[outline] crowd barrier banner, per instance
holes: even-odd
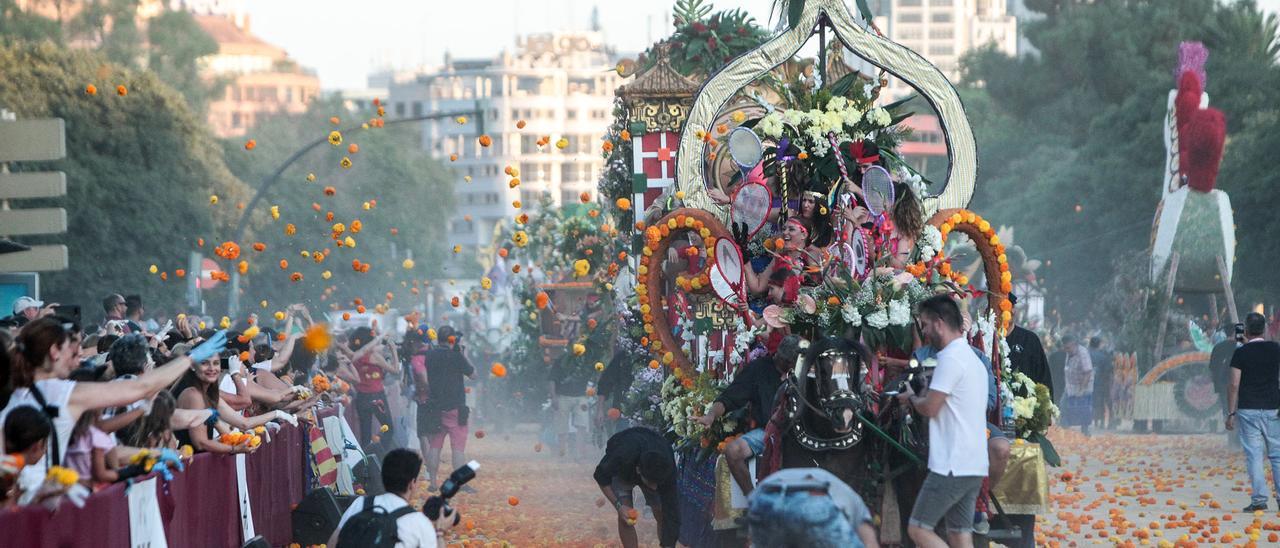
[[[236,458],[224,455],[199,454],[180,472],[174,472],[174,480],[167,482],[161,479],[137,482],[128,489],[149,491],[159,505],[159,515],[168,546],[217,547],[237,548],[243,545],[237,483]],[[56,548],[132,546],[130,499],[136,497],[145,501],[147,493],[128,494],[125,484],[118,483],[94,493],[80,509],[66,501],[53,513],[40,506],[0,512],[1,545],[35,548]],[[290,514],[293,506],[303,498],[305,486],[304,434],[300,428],[286,425],[266,445],[245,459],[245,479],[257,534],[262,535],[273,547],[290,544],[292,534]]]
[[[165,535],[158,502],[156,498],[156,479],[152,477],[137,484],[127,492],[130,520],[130,547],[135,548],[167,548],[167,541]]]

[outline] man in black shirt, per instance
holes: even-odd
[[[1093,420],[1100,428],[1107,429],[1109,424],[1108,417],[1110,415],[1111,389],[1114,371],[1111,354],[1102,347],[1102,338],[1094,335],[1089,342],[1089,352],[1092,365],[1094,369],[1093,394],[1092,400],[1093,410]]]
[[[1268,499],[1264,457],[1269,461],[1275,482],[1277,496],[1280,497],[1280,417],[1276,417],[1280,404],[1280,344],[1264,339],[1267,318],[1257,313],[1251,313],[1245,319],[1245,343],[1234,352],[1231,361],[1231,385],[1228,391],[1228,413],[1225,428],[1232,431],[1239,420],[1240,437],[1246,458],[1247,469],[1251,482],[1251,502],[1243,512],[1266,511]]]
[[[676,547],[680,529],[680,520],[676,479],[674,453],[668,441],[655,431],[642,427],[633,427],[615,434],[607,442],[605,453],[595,470],[593,476],[605,497],[616,509],[621,543],[626,548],[638,547],[638,540],[634,526],[639,517],[639,512],[635,510],[633,496],[635,487],[639,487],[658,524],[660,547]]]
[[[773,410],[775,397],[783,379],[795,364],[800,350],[800,337],[793,335],[783,338],[773,356],[763,356],[749,363],[739,371],[729,386],[720,394],[706,414],[695,419],[708,429],[716,420],[727,412],[749,405],[751,425],[748,431],[725,447],[724,454],[731,474],[745,495],[749,495],[754,487],[747,462],[751,458],[760,456],[764,449],[764,429]]]
[[[1010,350],[1009,357],[1012,370],[1024,374],[1036,383],[1045,385],[1049,390],[1052,397],[1054,393],[1053,379],[1041,340],[1034,332],[1015,324],[1005,338]],[[1010,293],[1008,297],[1010,302],[1016,306],[1018,301],[1017,295]]]
[[[554,431],[557,435],[559,447],[559,456],[563,457],[567,455],[576,463],[586,452],[589,439],[589,417],[588,408],[592,400],[587,394],[588,383],[596,373],[593,367],[579,364],[571,352],[564,352],[554,363],[548,371],[550,386],[550,408],[553,415]],[[592,354],[596,353],[599,348],[594,340],[589,339],[583,343]],[[574,440],[571,450],[569,440],[572,436]]]
[[[427,469],[434,484],[438,482],[438,470],[445,437],[449,436],[453,467],[458,468],[466,464],[465,449],[468,433],[469,410],[466,405],[464,378],[474,378],[474,368],[466,357],[462,343],[462,334],[450,326],[445,326],[440,329],[438,336],[439,345],[426,352],[424,361],[428,393],[425,405],[428,411],[419,415],[419,420],[438,421],[439,427],[420,427],[420,431],[429,432],[430,452],[427,457]],[[473,491],[468,485],[461,488],[465,492]]]

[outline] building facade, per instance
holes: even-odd
[[[1007,10],[1007,0],[892,0],[888,12],[881,21],[887,21],[885,32],[893,40],[915,51],[938,67],[952,82],[958,82],[961,76],[959,63],[962,56],[969,51],[993,44],[996,49],[1012,56],[1018,53],[1017,19]],[[897,98],[913,91],[902,82],[892,78],[889,92]]]
[[[262,41],[251,33],[248,15],[201,14],[193,16],[197,23],[218,45],[218,53],[199,59],[202,76],[227,82],[221,94],[214,96],[209,100],[207,118],[211,130],[220,137],[244,136],[261,116],[279,113],[299,114],[305,112],[310,102],[319,95],[320,88],[319,81],[313,72],[300,68],[282,49]]]
[[[454,118],[423,122],[422,148],[455,169],[457,210],[450,224],[449,243],[463,246],[465,255],[492,244],[496,227],[509,223],[522,211],[529,211],[546,194],[557,204],[577,203],[582,192],[596,196],[596,183],[605,163],[601,151],[604,133],[612,121],[614,90],[623,82],[613,69],[616,59],[599,32],[569,32],[518,37],[516,47],[491,59],[462,60],[448,58],[438,70],[412,76],[397,74],[388,82],[371,82],[370,86],[385,84],[389,92],[384,102],[387,117],[392,119],[480,108],[486,133],[493,140],[489,148],[478,145],[474,118],[461,125]],[[512,189],[506,167],[518,168],[520,185]],[[540,147],[536,144],[541,137],[549,137],[549,144]],[[562,137],[568,144],[562,149],[555,145]]]

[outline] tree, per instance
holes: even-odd
[[[1210,50],[1207,90],[1214,105],[1228,114],[1228,141],[1218,187],[1232,195],[1238,225],[1236,283],[1242,297],[1251,298],[1280,292],[1280,281],[1269,274],[1280,247],[1272,236],[1280,226],[1273,213],[1277,202],[1267,190],[1278,179],[1268,160],[1279,144],[1280,72],[1276,65],[1276,18],[1263,15],[1250,0],[1223,5],[1209,0],[1139,0],[1124,2],[1084,2],[1061,0],[1043,2],[1050,17],[1027,26],[1026,36],[1041,53],[1039,57],[1011,58],[988,48],[965,58],[966,101],[978,140],[981,179],[973,205],[993,220],[1017,227],[1020,243],[1051,262],[1041,272],[1060,309],[1078,320],[1097,306],[1097,286],[1117,275],[1115,256],[1148,254],[1150,231],[1160,193],[1160,173],[1165,154],[1160,135],[1167,93],[1173,88],[1177,43],[1186,40],[1202,40]]]
[[[174,270],[187,268],[187,258],[198,237],[212,241],[234,214],[234,206],[210,207],[209,196],[217,193],[227,205],[244,199],[246,187],[224,167],[218,144],[177,93],[152,73],[133,71],[110,63],[101,55],[85,51],[68,51],[47,44],[0,47],[0,102],[22,118],[59,117],[65,121],[67,157],[60,161],[20,163],[11,167],[16,171],[59,170],[67,174],[68,192],[64,198],[25,201],[16,207],[64,207],[70,223],[66,234],[21,239],[28,243],[64,243],[69,247],[70,269],[42,275],[42,291],[47,300],[81,304],[91,319],[100,314],[94,305],[109,292],[142,293],[151,307],[181,304],[185,284],[176,278]],[[169,274],[167,282],[147,272],[151,263]],[[127,95],[117,95],[116,85],[126,85]],[[98,88],[95,96],[85,93],[87,84]]]
[[[184,11],[166,11],[150,21],[147,31],[150,44],[148,51],[148,69],[154,71],[165,81],[182,93],[196,112],[203,114],[209,100],[215,92],[223,89],[225,82],[205,80],[200,73],[199,58],[217,53],[218,45],[195,21],[191,15]]]
[[[425,278],[439,274],[448,253],[445,235],[453,207],[453,183],[457,178],[417,146],[421,127],[410,125],[343,131],[340,146],[324,144],[299,159],[265,195],[260,205],[250,213],[251,225],[246,237],[239,243],[251,264],[244,283],[245,301],[309,302],[313,305],[338,304],[350,309],[352,300],[360,297],[370,308],[385,301],[386,292],[394,293],[392,304],[405,309],[419,301],[413,289],[423,290]],[[237,175],[257,189],[286,158],[308,143],[340,128],[329,121],[331,116],[340,116],[341,128],[353,125],[340,101],[317,101],[304,115],[278,115],[265,118],[250,132],[256,146],[246,151],[245,140],[226,141],[226,162]],[[352,260],[372,265],[366,274],[354,271]],[[337,245],[349,235],[357,243],[355,248]],[[260,253],[250,250],[254,242],[264,243],[267,251]],[[411,254],[415,264],[412,269],[404,269],[402,263]],[[285,235],[285,225],[294,224],[297,234]],[[315,255],[328,249],[328,257],[317,263]],[[351,168],[341,168],[342,158],[351,158]],[[301,282],[290,281],[294,271],[303,275]],[[272,219],[271,206],[277,206],[280,219]],[[335,223],[342,223],[342,230],[335,238]],[[361,226],[360,233],[352,233],[357,219]],[[334,220],[326,220],[326,213],[333,212]],[[359,148],[354,154],[348,148],[353,144]],[[308,182],[308,174],[315,174],[314,182]]]

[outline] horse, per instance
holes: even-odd
[[[812,345],[796,365],[784,386],[778,414],[781,419],[781,468],[820,467],[834,474],[860,494],[873,512],[879,514],[885,509],[884,498],[892,493],[898,519],[882,516],[882,538],[909,544],[906,534],[907,520],[927,471],[923,460],[927,455],[925,422],[919,417],[898,407],[891,397],[865,384],[871,359],[866,347],[850,339],[827,337]],[[920,376],[923,368],[913,367],[885,386],[893,387]]]

